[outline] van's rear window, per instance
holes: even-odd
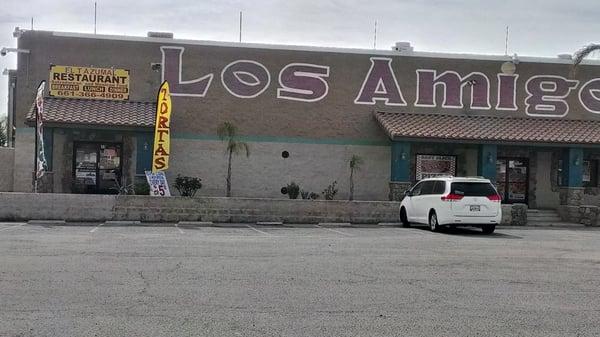
[[[492,195],[497,194],[496,190],[490,183],[468,182],[455,182],[451,184],[451,193],[464,196],[488,196]]]

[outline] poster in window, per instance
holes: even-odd
[[[456,175],[456,156],[436,155],[417,155],[416,164],[416,180],[447,175]]]

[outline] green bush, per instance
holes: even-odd
[[[177,190],[181,196],[194,197],[196,193],[202,186],[201,179],[193,177],[186,176],[182,176],[178,174],[175,180],[175,184],[174,186]]]
[[[312,192],[301,190],[301,195],[302,199],[307,200],[315,200],[319,198],[320,197],[319,194]]]
[[[290,199],[297,199],[300,193],[300,187],[296,183],[292,181],[291,183],[287,185],[287,193]]]
[[[150,195],[150,187],[148,183],[146,182],[139,182],[134,185],[134,194],[137,195]]]

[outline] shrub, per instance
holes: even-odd
[[[338,191],[337,187],[336,189],[337,181],[334,181],[332,184],[328,185],[328,186],[322,193],[324,196],[325,200],[333,200]]]
[[[134,194],[137,195],[149,195],[150,193],[150,187],[148,183],[146,182],[139,182],[134,185]]]
[[[292,181],[291,183],[287,185],[287,193],[290,199],[297,199],[300,193],[300,187],[296,183]]]
[[[312,192],[301,190],[301,195],[302,199],[306,200],[310,199],[311,200],[315,200],[319,198],[319,194]]]
[[[178,174],[175,180],[174,186],[180,194],[181,196],[194,197],[196,193],[202,186],[201,179],[193,177],[186,176],[182,176]]]

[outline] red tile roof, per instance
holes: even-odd
[[[44,122],[52,124],[70,124],[104,126],[135,127],[141,127],[145,128],[154,126],[156,110],[156,103],[149,102],[116,101],[58,98],[48,97],[44,99]],[[28,122],[35,122],[35,104],[33,104],[27,116]]]
[[[550,118],[516,118],[485,116],[446,115],[438,114],[395,113],[378,111],[374,113],[376,119],[391,139],[411,138],[416,139],[437,139],[467,141],[512,142],[523,143],[552,143],[575,144],[600,144],[600,121],[585,120],[574,120]]]

